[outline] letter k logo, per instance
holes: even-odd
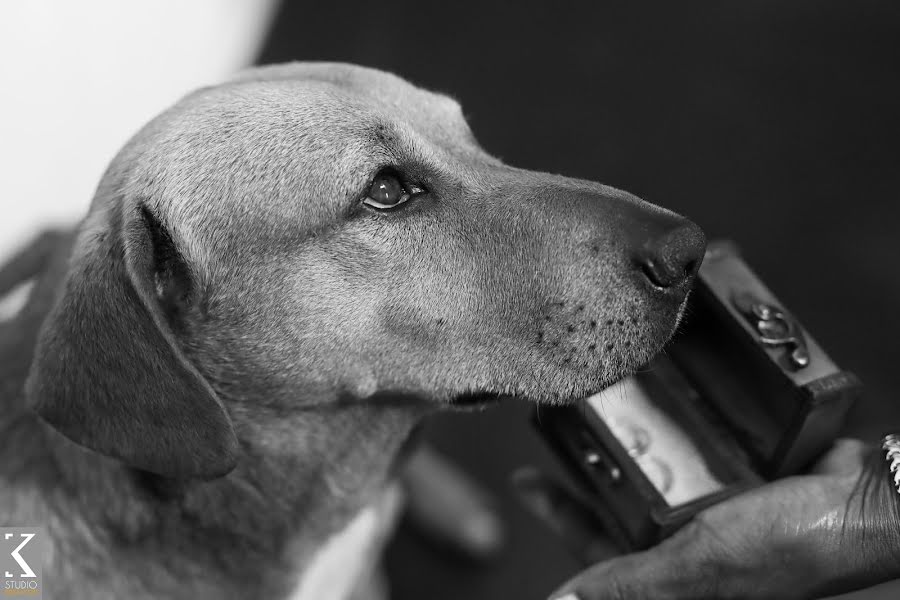
[[[25,540],[13,551],[11,553],[12,558],[16,561],[23,571],[21,577],[26,578],[32,578],[37,577],[35,573],[19,553],[31,540],[36,534],[24,534],[20,534]],[[13,574],[7,570],[4,575],[8,578],[12,578]],[[5,533],[5,540],[10,538],[14,535],[10,533]]]

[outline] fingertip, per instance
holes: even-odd
[[[559,587],[549,596],[548,600],[585,600],[584,593],[583,578],[586,572],[582,572],[581,574],[569,580]],[[595,570],[600,565],[596,565],[587,572]]]
[[[582,600],[577,594],[569,592],[561,596],[554,596],[549,600]]]
[[[833,451],[844,453],[860,453],[868,448],[868,444],[861,440],[856,438],[838,438],[834,443],[832,450]]]
[[[871,449],[869,445],[858,439],[846,438],[838,438],[830,449],[816,462],[810,470],[811,474],[818,474],[822,475],[829,474],[837,475],[858,473],[868,454]]]

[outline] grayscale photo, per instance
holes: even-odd
[[[0,598],[36,600],[826,600],[900,599],[900,373],[894,363],[895,336],[900,336],[900,4],[883,0],[635,2],[295,2],[288,0],[37,0],[0,4],[0,199]]]

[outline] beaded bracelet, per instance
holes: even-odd
[[[882,444],[882,448],[886,454],[886,459],[890,464],[890,471],[893,476],[893,482],[899,494],[900,492],[900,434],[891,434],[884,437]]]

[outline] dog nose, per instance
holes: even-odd
[[[678,287],[691,280],[698,270],[704,254],[706,245],[705,235],[699,227],[690,221],[680,219],[680,222],[647,243],[639,254],[638,262],[645,277],[656,287],[665,289]]]

